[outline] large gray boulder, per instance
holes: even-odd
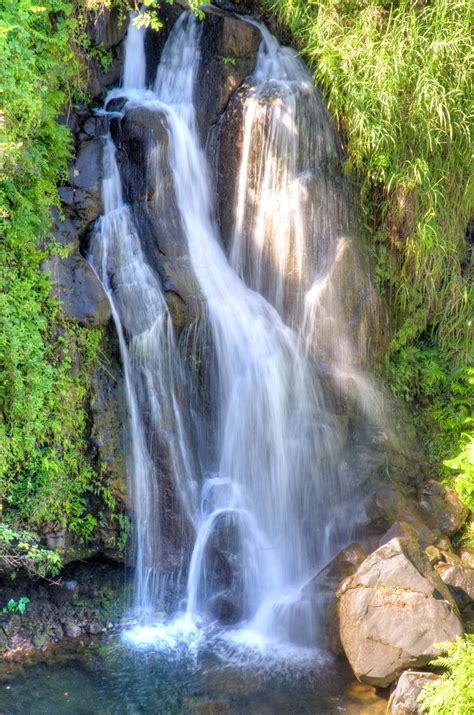
[[[435,572],[418,543],[412,539],[395,538],[375,551],[363,562],[354,575],[343,581],[337,593],[339,598],[340,636],[346,654],[356,676],[359,680],[375,686],[386,687],[405,669],[425,666],[439,651],[435,644],[452,641],[463,634],[463,629],[456,605],[447,587]]]
[[[389,715],[422,715],[425,711],[418,699],[425,685],[438,679],[440,676],[427,672],[405,671],[398,680],[396,687],[392,693],[389,701],[387,711]]]

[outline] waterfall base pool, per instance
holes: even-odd
[[[110,637],[104,640],[70,641],[25,660],[5,662],[0,669],[0,715],[278,715],[331,715],[339,712],[354,715],[383,715],[387,701],[377,696],[374,689],[354,682],[347,666],[324,654],[302,652],[300,657],[283,658],[283,654],[259,651],[258,647],[231,645],[233,639],[185,637],[164,628],[162,634],[155,630],[154,637],[135,639],[134,643],[122,636]]]

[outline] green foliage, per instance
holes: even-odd
[[[61,558],[57,552],[40,546],[36,536],[32,533],[16,529],[0,521],[0,571],[14,576],[19,569],[26,570],[30,575],[43,577],[56,575],[61,567]]]
[[[393,391],[397,396],[408,402],[414,402],[416,420],[422,430],[420,436],[425,445],[427,455],[434,477],[441,476],[456,489],[459,496],[474,513],[474,421],[473,416],[474,394],[474,369],[461,366],[453,366],[448,356],[443,353],[436,342],[432,339],[425,339],[401,349],[393,355],[389,368],[390,383]],[[447,455],[457,455],[447,460]]]
[[[420,697],[420,701],[426,710],[427,715],[465,715],[474,712],[474,635],[467,635],[462,639],[458,639],[454,643],[446,645],[446,654],[437,658],[431,663],[436,667],[442,668],[446,671],[439,680],[427,684],[424,688]]]
[[[135,3],[135,7],[136,15],[133,21],[136,27],[150,27],[156,31],[159,31],[162,27],[162,23],[155,11],[160,7],[160,0],[143,0],[143,2]],[[204,19],[204,14],[200,8],[201,5],[206,4],[207,0],[189,0],[189,7],[200,19]],[[164,0],[168,4],[173,4],[174,0]]]
[[[379,253],[378,278],[391,305],[396,331],[391,348],[395,351],[410,343],[427,330],[436,335],[441,351],[465,358],[468,351],[468,334],[471,329],[467,273],[469,258],[465,256],[464,237],[473,203],[471,135],[473,123],[472,82],[472,37],[473,5],[463,0],[435,0],[429,3],[407,0],[396,3],[379,0],[263,0],[263,5],[278,15],[300,43],[302,53],[313,69],[315,78],[327,94],[330,108],[347,137],[347,169],[360,183],[367,224]]]
[[[87,370],[96,353],[100,334],[80,328],[63,320],[56,303],[49,295],[50,282],[40,269],[41,261],[54,249],[50,232],[50,204],[58,204],[57,186],[67,175],[67,159],[72,148],[68,129],[57,122],[58,115],[71,100],[71,92],[82,76],[79,62],[72,48],[78,29],[72,3],[65,0],[50,0],[41,4],[28,0],[4,0],[0,8],[0,81],[2,110],[0,116],[0,337],[0,495],[4,510],[10,520],[36,527],[68,527],[84,538],[90,537],[92,525],[88,510],[88,495],[93,489],[94,477],[86,447],[87,417],[83,407],[88,389]]]
[[[17,613],[24,614],[26,611],[27,605],[31,600],[27,597],[22,597],[17,601],[14,599],[10,599],[7,604],[7,606],[2,609],[2,613]]]

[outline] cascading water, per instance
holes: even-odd
[[[243,144],[235,201],[235,219],[230,242],[230,259],[233,267],[253,289],[265,295],[291,327],[301,335],[308,348],[332,367],[353,364],[364,367],[367,361],[368,323],[376,317],[375,293],[370,283],[358,300],[362,305],[350,305],[368,270],[360,264],[354,233],[355,220],[351,206],[351,195],[344,179],[339,138],[329,118],[320,93],[314,86],[306,69],[292,49],[281,46],[265,27],[258,25],[263,36],[255,68],[243,97]],[[353,288],[346,283],[350,274]]]
[[[90,247],[89,259],[107,292],[118,337],[124,374],[130,433],[129,476],[130,501],[133,514],[136,573],[135,608],[144,617],[158,607],[157,597],[161,589],[163,554],[166,535],[160,525],[159,515],[164,513],[166,501],[166,476],[171,475],[178,483],[184,522],[183,534],[193,519],[195,494],[195,468],[178,399],[184,388],[183,372],[168,310],[158,279],[144,257],[129,209],[123,202],[121,182],[113,139],[108,135],[104,145],[102,192],[103,214],[98,223]],[[145,71],[145,56],[143,48],[143,31],[130,26],[123,89],[135,97],[144,91]]]
[[[143,253],[131,213],[124,203],[113,141],[109,135],[104,149],[103,212],[91,248],[91,262],[108,292],[121,349],[130,425],[130,489],[136,536],[136,605],[149,613],[158,606],[165,539],[163,483],[172,480],[183,522],[182,539],[194,543],[188,564],[185,542],[178,566],[187,568],[186,617],[195,623],[210,618],[241,624],[263,636],[285,641],[314,642],[316,628],[313,605],[305,593],[305,584],[350,537],[351,522],[337,518],[339,505],[349,493],[338,466],[343,441],[335,420],[327,408],[319,378],[320,366],[308,345],[312,343],[317,310],[308,318],[308,300],[318,269],[323,276],[335,242],[330,213],[344,225],[340,203],[314,176],[314,160],[324,148],[328,158],[339,157],[337,146],[307,73],[291,51],[281,48],[263,27],[258,64],[251,78],[245,119],[243,155],[237,190],[235,225],[228,260],[220,239],[212,201],[211,182],[195,121],[194,86],[200,59],[200,24],[192,14],[184,13],[176,23],[164,47],[153,90],[145,88],[143,32],[132,26],[128,34],[123,88],[108,96],[127,98],[121,115],[139,106],[162,115],[168,135],[168,157],[180,226],[186,239],[192,268],[203,298],[202,332],[211,341],[212,364],[207,366],[207,428],[191,423],[182,394],[196,396],[198,389],[177,348],[160,280]],[[207,434],[197,460],[192,434]],[[331,204],[320,214],[314,186],[319,185],[319,201]],[[310,136],[306,145],[298,137]]]

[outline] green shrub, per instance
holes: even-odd
[[[30,532],[16,529],[0,521],[0,572],[12,576],[16,575],[17,571],[21,569],[33,576],[47,577],[56,575],[61,567],[61,558],[57,552],[40,546],[37,537]]]
[[[49,205],[58,204],[57,187],[67,176],[67,160],[71,151],[71,137],[66,127],[57,122],[58,115],[71,103],[74,86],[79,91],[82,67],[72,47],[79,24],[72,3],[65,0],[51,0],[39,4],[30,0],[4,0],[0,8],[0,230],[2,238],[0,242],[0,492],[3,509],[9,520],[32,527],[68,527],[84,538],[89,537],[88,495],[93,489],[94,476],[87,450],[87,417],[84,407],[89,387],[88,372],[97,350],[100,332],[85,330],[64,320],[55,301],[49,296],[50,282],[40,269],[41,261],[56,249],[51,238]]]
[[[435,659],[431,664],[436,667],[443,668],[445,672],[440,679],[426,685],[422,692],[420,700],[426,709],[427,715],[467,715],[474,712],[474,635],[467,635],[446,647],[446,654]]]

